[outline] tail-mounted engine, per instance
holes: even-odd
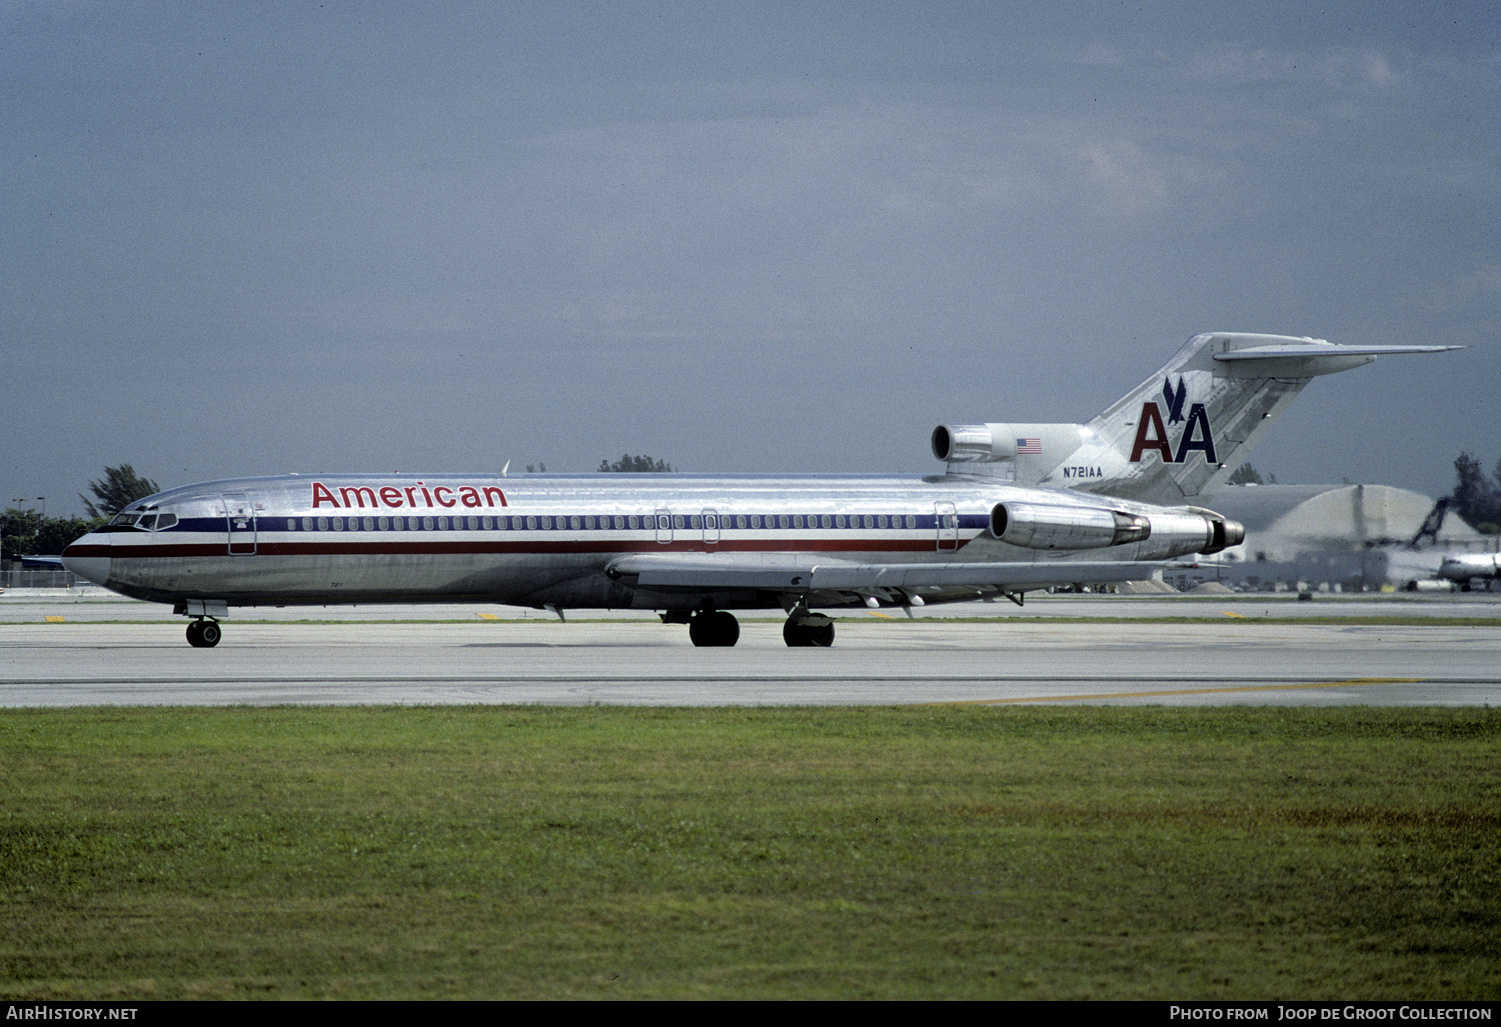
[[[1145,515],[1107,509],[1021,502],[998,503],[991,511],[989,530],[994,539],[1028,549],[1088,549],[1151,541],[1148,553],[1137,554],[1140,559],[1166,558],[1190,553],[1211,554],[1244,541],[1244,526],[1201,508],[1154,511]]]
[[[1084,439],[1085,426],[1077,424],[1047,424],[987,423],[976,425],[940,425],[933,430],[931,437],[932,451],[939,460],[952,464],[998,463],[1015,461],[1019,457],[1047,457],[1051,467],[1079,448]]]
[[[1145,517],[1105,509],[1012,502],[995,505],[991,512],[990,531],[994,537],[1009,544],[1032,549],[1079,549],[1098,548],[1145,540],[1151,533],[1151,527]]]
[[[1242,543],[1245,537],[1245,529],[1241,523],[1227,519],[1210,510],[1190,506],[1189,510],[1207,519],[1210,524],[1210,544],[1208,548],[1197,550],[1202,555],[1213,554]]]

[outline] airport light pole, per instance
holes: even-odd
[[[3,531],[11,519],[9,514],[0,515],[0,538],[3,538]],[[30,501],[22,497],[12,497],[10,502],[17,503],[26,503]],[[3,565],[3,551],[0,551],[0,565]],[[3,547],[3,543],[0,543],[0,547]]]
[[[3,539],[3,530],[7,526],[11,518],[7,513],[0,516],[0,539]],[[32,501],[22,497],[12,497],[10,502],[17,503],[28,503]],[[3,541],[0,541],[0,565],[3,565]],[[43,516],[45,519],[45,505],[43,508]],[[44,502],[45,497],[37,497]]]

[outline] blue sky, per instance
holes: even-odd
[[[1212,330],[1283,332],[1358,344],[1462,343],[1462,353],[1394,358],[1313,384],[1251,459],[1283,482],[1378,481],[1442,495],[1462,449],[1496,464],[1501,387],[1501,23],[1484,4],[1272,4],[1235,12],[1203,4],[599,3],[485,4],[0,2],[0,121],[6,201],[0,208],[0,409],[6,411],[0,498],[48,495],[48,514],[82,513],[76,493],[121,461],[162,484],[291,471],[490,471],[533,463],[582,472],[629,450],[697,471],[930,471],[927,435],[937,422],[1086,420],[1160,365],[1189,334]]]

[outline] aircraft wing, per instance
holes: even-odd
[[[862,563],[818,558],[808,554],[780,554],[764,557],[729,555],[629,555],[613,562],[606,571],[614,578],[631,577],[640,586],[653,588],[707,590],[752,588],[794,594],[822,591],[864,592],[881,588],[912,589],[925,586],[990,588],[1003,590],[1040,588],[1052,585],[1147,580],[1168,562],[1084,561],[897,563]]]

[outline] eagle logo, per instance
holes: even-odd
[[[1175,392],[1169,377],[1165,379],[1163,392],[1167,408],[1169,425],[1180,423],[1184,420],[1183,409],[1186,398],[1186,383],[1181,375]]]

